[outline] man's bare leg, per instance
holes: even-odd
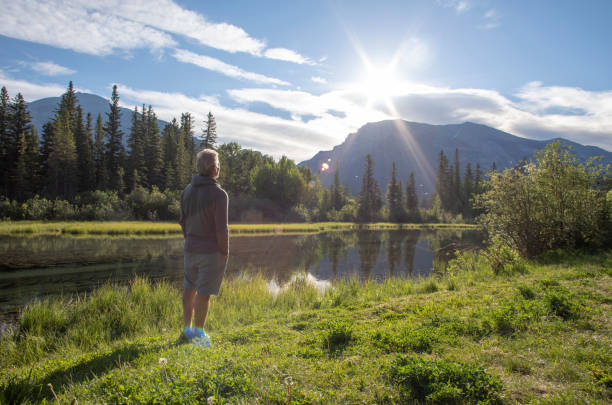
[[[183,289],[183,302],[184,324],[185,328],[191,327],[193,315],[194,315],[194,306],[196,295],[196,291],[193,289]]]
[[[195,296],[194,315],[194,327],[198,328],[203,329],[206,317],[208,312],[210,295],[202,295],[198,294]]]

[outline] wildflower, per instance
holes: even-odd
[[[212,396],[210,397],[208,397],[207,400],[207,405],[213,405],[214,403],[214,397]]]
[[[167,363],[167,359],[163,357],[160,357],[158,361],[159,365],[165,366]]]
[[[287,376],[284,380],[284,384],[288,386],[294,385],[293,384],[292,378],[291,376]]]

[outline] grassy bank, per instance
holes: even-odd
[[[0,222],[0,235],[29,235],[40,234],[87,235],[119,236],[123,235],[136,236],[178,236],[182,234],[178,223],[141,221],[111,221],[71,222],[16,221],[15,221]],[[298,233],[314,233],[335,230],[373,229],[379,230],[390,229],[468,229],[477,227],[467,224],[402,224],[384,223],[364,224],[328,222],[324,223],[292,223],[270,224],[230,224],[230,231],[232,235],[249,234]]]
[[[274,293],[262,277],[229,279],[214,299],[207,327],[215,343],[211,350],[173,345],[181,326],[180,293],[169,286],[138,280],[128,287],[104,286],[89,296],[34,303],[25,310],[16,328],[2,338],[0,353],[0,403],[54,401],[51,386],[62,404],[78,399],[78,403],[203,403],[212,397],[212,403],[328,404],[333,403],[414,403],[414,399],[436,403],[498,403],[603,404],[612,402],[612,252],[596,256],[549,258],[549,263],[527,263],[495,274],[480,255],[467,256],[452,267],[452,275],[420,280],[390,280],[380,283],[349,280],[334,283],[322,294],[302,276]]]

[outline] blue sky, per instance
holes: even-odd
[[[151,104],[161,119],[168,120],[186,111],[194,114],[199,132],[208,110],[216,116],[220,141],[232,141],[276,156],[286,155],[299,161],[337,144],[367,122],[398,118],[434,124],[478,122],[527,138],[546,139],[559,136],[612,151],[612,66],[611,29],[612,2],[606,0],[582,2],[561,0],[551,1],[439,0],[405,1],[178,1],[110,0],[99,3],[82,0],[64,1],[0,0],[4,16],[0,29],[0,85],[6,86],[11,96],[21,91],[28,101],[61,94],[71,79],[79,90],[109,97],[113,83],[119,86],[121,104],[132,109],[135,105]]]

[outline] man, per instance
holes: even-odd
[[[228,197],[217,181],[220,169],[218,153],[211,149],[204,149],[198,153],[196,163],[196,173],[183,192],[181,198],[180,222],[185,239],[184,252],[184,272],[183,295],[184,330],[179,338],[180,343],[190,341],[208,346],[211,342],[203,329],[209,306],[210,295],[217,295],[225,272],[229,251],[228,210]]]

